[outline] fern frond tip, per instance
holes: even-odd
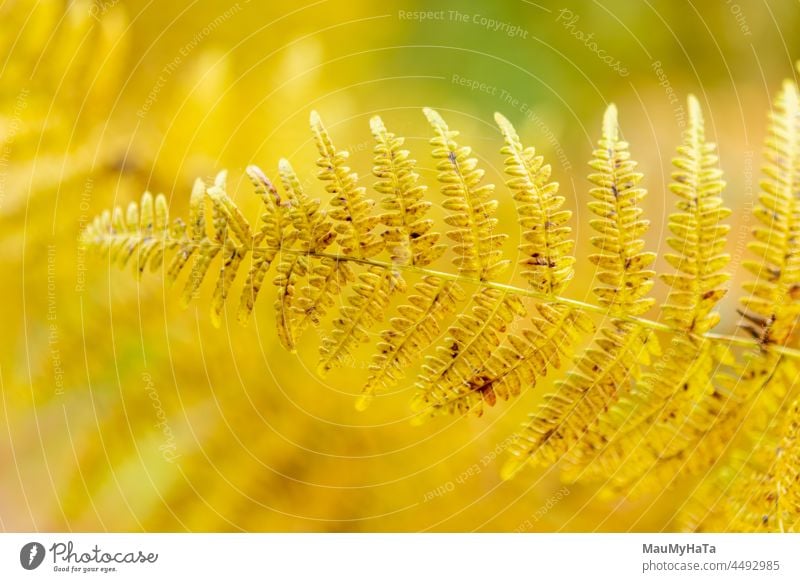
[[[431,108],[426,107],[423,108],[423,112],[429,123],[435,127],[440,127],[446,130],[447,126],[444,120],[440,114],[436,110]]]
[[[375,115],[370,118],[370,127],[373,135],[377,135],[381,134],[386,131],[386,129],[382,119],[379,115]]]
[[[618,113],[615,104],[612,103],[606,108],[603,119],[603,127],[602,134],[604,139],[615,142],[619,140],[618,121]]]
[[[499,112],[494,112],[494,119],[496,123],[501,129],[505,127],[511,127],[512,125],[510,121],[502,114]]]
[[[702,124],[703,120],[702,111],[698,99],[692,94],[688,94],[687,98],[687,102],[689,114],[690,123],[698,123]]]

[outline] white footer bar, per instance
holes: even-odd
[[[0,581],[87,580],[107,581],[176,580],[185,575],[196,575],[201,580],[287,580],[332,582],[450,580],[464,581],[513,580],[637,580],[800,581],[800,534],[767,535],[751,534],[318,534],[0,534]]]

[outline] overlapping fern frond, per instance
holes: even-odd
[[[255,166],[247,169],[262,208],[258,224],[251,224],[227,191],[224,172],[210,185],[198,180],[191,195],[188,221],[170,219],[165,197],[146,193],[140,203],[99,216],[85,234],[87,242],[108,253],[115,264],[163,270],[169,283],[187,271],[181,301],[193,300],[205,278],[215,278],[210,319],[218,326],[241,271],[238,320],[247,322],[274,264],[276,334],[286,349],[294,350],[308,326],[320,326],[320,374],[351,363],[361,346],[373,345],[368,378],[356,405],[362,409],[377,395],[394,388],[424,359],[413,403],[420,419],[439,413],[475,414],[538,385],[542,377],[567,368],[513,441],[506,478],[528,465],[561,463],[565,479],[599,478],[616,494],[655,490],[687,476],[700,480],[686,523],[695,528],[798,529],[798,395],[796,365],[800,352],[795,328],[800,310],[800,103],[795,83],[786,82],[771,115],[765,170],[752,249],[759,260],[745,265],[757,279],[747,283],[743,314],[750,337],[721,335],[712,330],[721,319],[715,308],[726,292],[727,268],[724,186],[714,143],[707,140],[699,102],[689,96],[689,122],[675,160],[671,186],[676,208],[670,216],[667,261],[675,271],[659,275],[669,289],[658,320],[645,318],[654,305],[655,254],[644,249],[649,222],[642,217],[643,179],[620,132],[615,106],[608,106],[589,174],[594,252],[588,257],[595,270],[595,305],[565,296],[575,269],[570,213],[544,158],[523,143],[509,120],[497,113],[509,196],[516,208],[519,230],[519,273],[509,276],[504,246],[509,233],[498,217],[499,196],[472,152],[436,111],[427,109],[439,194],[429,194],[402,139],[390,132],[378,116],[369,122],[375,140],[373,170],[379,203],[374,203],[315,112],[310,122],[318,153],[318,176],[330,198],[327,206],[309,194],[286,159],[278,163],[281,191]],[[429,211],[437,205],[445,212],[439,228]],[[574,358],[573,351],[596,333],[594,341]],[[436,265],[450,259],[454,272]]]
[[[744,316],[750,321],[746,329],[763,344],[786,344],[791,341],[800,311],[800,302],[795,300],[800,294],[800,249],[797,244],[800,233],[800,99],[796,83],[786,81],[777,97],[774,110],[770,114],[770,128],[765,147],[765,179],[761,181],[759,203],[754,209],[755,216],[762,224],[753,230],[754,239],[747,247],[761,260],[747,262],[743,265],[756,277],[744,287],[751,294],[742,299],[745,309]]]
[[[694,504],[695,509],[688,519],[688,524],[702,528],[727,529],[751,531],[798,531],[800,510],[794,490],[797,476],[794,405],[800,394],[799,370],[795,359],[780,355],[775,347],[797,347],[800,279],[799,245],[800,213],[800,97],[795,82],[785,81],[770,113],[765,149],[764,179],[754,213],[760,223],[753,231],[754,239],[748,246],[758,260],[745,262],[745,266],[756,278],[743,285],[749,294],[742,298],[744,327],[758,342],[759,348],[752,350],[742,364],[736,366],[736,378],[742,404],[735,433],[726,435],[729,441],[726,452],[708,478],[709,483],[698,491]]]
[[[514,458],[504,468],[504,475],[511,476],[525,463],[556,463],[579,443],[591,447],[599,446],[589,439],[599,411],[608,409],[632,384],[640,374],[640,363],[649,363],[649,354],[658,352],[657,341],[651,332],[625,320],[614,317],[603,327],[596,342],[577,359],[575,368],[557,386],[557,391],[548,396],[524,428],[511,451]],[[600,284],[593,291],[612,316],[620,314],[639,315],[649,308],[653,300],[645,297],[653,285],[654,272],[646,268],[655,260],[655,254],[643,251],[644,243],[641,238],[649,224],[640,218],[641,210],[638,205],[646,190],[638,187],[643,175],[634,171],[636,164],[630,157],[627,143],[620,139],[616,109],[612,104],[604,115],[602,136],[590,165],[595,171],[589,177],[595,187],[590,191],[595,200],[588,205],[597,217],[590,224],[599,233],[591,242],[600,252],[590,255],[590,261],[598,266],[597,277]]]
[[[730,258],[724,251],[728,226],[720,222],[730,214],[719,196],[724,186],[714,153],[716,145],[705,140],[703,118],[697,100],[691,95],[688,100],[689,120],[683,143],[678,148],[670,190],[677,196],[676,211],[669,217],[669,227],[673,236],[666,241],[675,252],[666,255],[667,260],[678,272],[660,276],[671,288],[663,308],[664,320],[676,330],[668,350],[634,387],[631,393],[601,415],[596,427],[590,432],[601,446],[593,450],[581,446],[570,452],[571,474],[584,476],[588,473],[602,476],[615,487],[629,492],[633,489],[658,488],[678,470],[684,474],[707,468],[698,455],[690,461],[686,455],[735,405],[714,387],[714,378],[721,363],[731,363],[726,347],[697,335],[709,331],[719,320],[719,315],[711,310],[726,292],[721,286],[730,276],[722,271]],[[711,445],[705,442],[703,449],[711,452]]]

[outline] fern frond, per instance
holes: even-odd
[[[265,208],[257,234],[225,189],[226,173],[222,171],[215,179],[214,185],[209,187],[200,179],[195,181],[190,200],[188,228],[179,217],[169,224],[169,210],[165,197],[160,194],[154,198],[148,191],[143,195],[140,206],[131,202],[124,217],[121,208],[116,208],[112,214],[104,213],[85,232],[87,243],[109,250],[111,261],[123,267],[135,257],[134,266],[137,273],[141,273],[149,263],[152,271],[161,267],[169,253],[174,253],[166,269],[166,282],[173,284],[194,258],[181,297],[181,306],[186,307],[196,295],[217,256],[221,254],[222,259],[211,302],[210,317],[215,327],[220,325],[222,311],[235,278],[248,255],[252,256],[252,263],[240,300],[240,320],[244,320],[251,311],[265,274],[282,245],[290,245],[295,235],[287,230],[282,208],[276,190],[260,170],[251,166],[248,171]]]
[[[135,256],[133,265],[136,275],[141,274],[149,263],[152,271],[158,269],[163,263],[165,251],[177,244],[176,239],[183,239],[186,243],[179,256],[189,256],[195,249],[194,241],[185,239],[185,227],[179,218],[172,225],[168,224],[169,209],[165,197],[161,193],[154,200],[151,193],[144,192],[141,203],[143,219],[140,218],[140,206],[133,202],[129,203],[125,215],[120,207],[114,208],[113,213],[107,211],[94,219],[83,234],[84,240],[87,244],[95,245],[98,249],[108,252],[111,263],[121,267],[128,265]]]
[[[684,332],[673,339],[669,351],[657,364],[655,372],[646,374],[630,395],[613,406],[592,430],[598,438],[585,440],[605,443],[602,450],[593,450],[578,446],[570,452],[571,471],[584,477],[588,473],[602,475],[617,487],[624,488],[635,482],[644,489],[647,482],[657,487],[663,487],[659,472],[653,469],[665,459],[677,459],[684,448],[696,446],[689,435],[704,435],[718,407],[718,394],[712,383],[719,363],[731,360],[725,349],[695,335],[707,332],[719,321],[719,314],[710,312],[726,291],[720,287],[730,276],[720,271],[729,261],[729,256],[723,252],[729,227],[719,222],[730,214],[719,196],[724,186],[714,153],[716,145],[706,141],[701,110],[696,98],[688,96],[689,124],[673,163],[676,167],[670,189],[678,198],[677,211],[669,216],[669,228],[675,236],[666,242],[679,254],[666,254],[667,259],[679,272],[675,274],[663,274],[662,279],[670,285],[670,292],[663,308],[664,318],[673,328]],[[704,468],[700,462],[683,466],[684,475]]]
[[[385,196],[381,204],[385,211],[380,220],[388,228],[382,234],[393,263],[423,266],[435,261],[444,252],[445,246],[439,243],[440,235],[431,231],[434,221],[425,217],[432,204],[422,199],[426,187],[418,185],[418,176],[414,170],[415,162],[409,158],[409,151],[402,149],[404,140],[387,131],[380,116],[374,116],[370,121],[371,130],[376,141],[373,173],[379,179],[374,188]],[[390,328],[381,332],[381,341],[370,367],[372,372],[357,403],[357,408],[364,410],[374,394],[392,388],[404,374],[402,370],[414,361],[422,349],[438,335],[440,321],[454,311],[457,302],[463,300],[463,294],[456,284],[433,277],[427,277],[415,286],[418,293],[408,299],[412,302],[399,307],[401,316],[391,319]]]
[[[793,491],[798,475],[797,457],[793,450],[796,445],[796,418],[792,418],[792,408],[798,397],[798,368],[793,362],[774,359],[772,370],[765,376],[758,367],[764,360],[753,355],[753,371],[743,377],[745,382],[753,386],[749,412],[740,419],[739,426],[727,457],[714,477],[709,492],[723,499],[723,503],[714,503],[710,512],[719,529],[737,531],[793,531],[799,524],[800,508],[797,504],[797,496]],[[787,414],[780,414],[784,408]]]
[[[703,436],[708,428],[707,418],[713,420],[717,413],[720,396],[708,379],[715,374],[718,362],[709,344],[698,345],[678,335],[651,371],[644,372],[630,392],[601,414],[597,424],[591,431],[600,448],[579,446],[570,452],[566,472],[570,481],[576,478],[596,477],[607,482],[607,488],[616,490],[628,486],[635,481],[651,480],[653,467],[661,461],[678,456],[682,449],[695,446],[688,435]],[[675,373],[672,367],[683,360],[684,354],[695,348],[698,357],[691,359]]]
[[[742,424],[741,436],[737,439],[727,460],[715,477],[717,487],[725,485],[725,503],[712,505],[710,510],[716,523],[726,523],[727,527],[748,531],[783,531],[796,525],[797,511],[785,489],[786,482],[796,476],[795,469],[786,465],[782,443],[793,430],[784,424],[782,411],[788,403],[797,400],[800,389],[797,380],[799,371],[795,363],[767,349],[774,345],[797,345],[796,325],[800,309],[800,201],[796,193],[800,190],[800,99],[796,83],[787,80],[778,95],[774,109],[770,114],[763,170],[767,177],[761,182],[761,192],[754,213],[761,224],[753,230],[754,240],[748,247],[761,260],[748,262],[744,265],[757,278],[744,286],[749,295],[743,298],[745,327],[762,348],[749,354],[748,365],[741,370],[741,378],[748,384],[755,384],[753,412]],[[737,478],[725,480],[734,468]]]
[[[345,151],[339,151],[334,145],[317,112],[313,110],[310,117],[312,131],[320,156],[317,162],[319,179],[327,183],[326,191],[332,195],[330,217],[336,221],[335,230],[338,234],[337,239],[344,255],[367,258],[377,255],[383,248],[383,242],[373,231],[380,221],[379,217],[370,214],[375,202],[366,198],[364,187],[357,185],[358,177],[346,164],[349,153]]]
[[[572,345],[586,334],[594,332],[594,325],[591,319],[580,311],[555,303],[543,303],[536,304],[537,315],[531,318],[532,327],[523,329],[520,335],[509,334],[505,343],[490,353],[480,366],[465,380],[460,380],[446,384],[438,384],[426,400],[434,410],[455,414],[475,413],[480,417],[485,405],[493,406],[498,399],[506,400],[520,394],[523,389],[531,389],[536,386],[538,378],[547,374],[550,369],[558,369],[572,357]]]
[[[686,529],[694,531],[780,531],[797,516],[790,502],[784,505],[784,499],[794,499],[782,486],[794,474],[792,458],[783,459],[782,440],[792,431],[788,415],[789,406],[800,398],[800,369],[795,360],[767,350],[756,349],[749,352],[735,369],[736,375],[723,377],[725,388],[739,400],[715,438],[717,446],[708,449],[702,441],[694,447],[706,460],[706,467],[713,467],[695,492],[681,518]]]
[[[205,204],[206,206],[205,196],[206,186],[202,179],[197,178],[194,182],[190,198],[189,207],[188,226],[189,232],[179,232],[177,238],[184,238],[180,235],[188,236],[190,244],[183,245],[173,258],[167,269],[166,283],[172,286],[188,262],[199,249],[205,237],[206,231]]]
[[[86,231],[87,243],[108,253],[113,264],[164,270],[169,283],[188,270],[181,303],[189,303],[211,271],[215,273],[210,319],[218,326],[238,273],[250,261],[237,312],[240,321],[248,320],[272,263],[277,263],[275,312],[279,341],[291,351],[308,325],[317,325],[336,303],[342,305],[320,347],[320,373],[347,363],[397,298],[397,312],[380,335],[367,383],[356,406],[363,409],[374,395],[392,389],[446,328],[446,337],[425,360],[413,406],[422,413],[481,413],[501,399],[514,397],[572,359],[573,345],[594,332],[593,313],[606,322],[513,441],[503,477],[510,477],[525,465],[563,462],[567,478],[603,475],[610,493],[652,491],[670,484],[679,475],[703,479],[703,495],[724,486],[724,491],[695,522],[718,527],[796,529],[798,404],[787,416],[785,402],[799,402],[797,318],[800,314],[800,101],[795,84],[786,83],[772,113],[764,180],[756,214],[760,222],[751,248],[762,260],[747,267],[758,279],[746,284],[745,317],[754,339],[711,332],[719,318],[714,308],[724,294],[729,258],[724,252],[728,211],[721,202],[723,183],[713,143],[707,142],[698,101],[689,97],[689,126],[678,149],[671,187],[678,208],[669,219],[671,253],[665,256],[676,272],[660,276],[670,287],[661,322],[645,318],[655,275],[651,268],[655,255],[643,249],[647,223],[638,204],[646,193],[627,145],[620,137],[615,106],[604,114],[602,137],[590,163],[591,203],[597,305],[561,296],[575,272],[570,215],[542,157],[522,143],[512,125],[499,113],[495,117],[504,139],[506,185],[517,203],[523,288],[497,280],[509,264],[501,252],[506,235],[498,230],[498,202],[471,152],[433,109],[423,111],[434,130],[433,151],[456,273],[433,269],[444,247],[429,215],[431,207],[404,141],[387,130],[379,116],[373,118],[375,188],[382,198],[379,214],[347,164],[347,153],[336,149],[316,112],[311,114],[320,177],[332,198],[328,212],[306,194],[289,162],[279,161],[284,199],[263,172],[251,165],[247,171],[261,201],[260,218],[251,225],[228,193],[222,172],[211,186],[198,179],[193,188],[187,223],[171,217],[164,195],[144,194],[140,203],[101,214]],[[747,348],[744,364],[734,364],[729,345]],[[453,317],[466,300],[465,288],[476,289],[465,311]],[[663,355],[656,332],[670,339],[669,351]],[[412,292],[407,289],[405,275],[416,277]],[[732,513],[732,502],[744,509]]]
[[[471,148],[459,145],[455,140],[459,133],[450,129],[436,110],[425,108],[424,112],[436,134],[431,143],[442,194],[446,197],[442,207],[451,212],[444,221],[455,230],[447,231],[447,237],[457,244],[453,249],[456,255],[453,261],[460,275],[481,280],[492,280],[507,268],[509,261],[502,259],[502,245],[507,235],[497,232],[497,220],[495,216],[498,204],[491,196],[495,186],[491,184],[482,185],[485,171],[477,167],[477,160],[471,156]]]
[[[778,95],[770,119],[768,136],[766,142],[764,171],[766,178],[762,181],[758,204],[754,209],[755,216],[763,224],[753,230],[754,239],[747,247],[759,257],[760,261],[747,261],[743,265],[757,278],[744,286],[749,295],[742,300],[748,322],[744,327],[763,344],[786,344],[794,331],[800,311],[800,251],[800,179],[800,98],[796,84],[787,80]]]
[[[557,463],[578,442],[596,437],[589,430],[598,420],[599,413],[607,408],[625,391],[629,391],[632,384],[639,375],[641,365],[650,363],[650,356],[659,354],[658,344],[652,333],[637,326],[620,320],[614,320],[611,325],[603,327],[594,347],[588,349],[578,358],[575,368],[567,373],[566,378],[556,384],[556,392],[545,397],[545,401],[524,426],[510,450],[512,457],[502,469],[503,478],[511,478],[526,464],[539,465]],[[603,443],[592,441],[587,444],[590,448],[599,448]]]
[[[510,478],[527,463],[536,464],[557,462],[578,443],[590,449],[601,448],[605,437],[594,430],[600,414],[607,409],[624,393],[630,391],[631,386],[640,373],[640,363],[649,363],[650,355],[661,353],[655,335],[635,325],[615,317],[601,332],[601,337],[578,358],[575,369],[556,385],[557,392],[546,397],[538,412],[533,414],[510,450],[513,456],[503,469],[504,478]],[[591,173],[588,179],[597,186],[589,191],[597,201],[589,202],[589,208],[601,218],[591,220],[591,226],[601,234],[591,241],[602,252],[589,257],[598,267],[598,279],[603,286],[595,287],[594,292],[612,315],[644,313],[654,301],[644,297],[653,285],[654,272],[645,269],[655,258],[654,253],[642,252],[644,242],[639,238],[647,230],[648,222],[639,219],[641,211],[636,204],[646,193],[636,186],[643,176],[633,171],[636,165],[630,158],[627,144],[619,139],[616,108],[611,104],[604,115],[602,137],[590,165],[597,173]]]
[[[464,352],[465,346],[458,342],[458,333],[469,334],[476,330],[481,313],[474,309],[473,316],[460,316],[469,326],[453,327],[444,349],[439,350],[440,354],[448,355],[454,361],[462,356],[468,367],[460,364],[455,374],[446,369],[446,359],[429,359],[439,374],[424,377],[421,387],[425,392],[418,402],[419,407],[427,406],[429,412],[466,413],[472,411],[481,416],[485,405],[493,406],[499,398],[505,400],[520,393],[523,386],[534,387],[538,376],[546,375],[548,368],[560,368],[561,356],[570,356],[570,344],[577,339],[582,331],[593,330],[592,322],[580,312],[562,305],[542,303],[536,306],[540,316],[532,318],[533,329],[524,329],[521,335],[508,335],[504,343],[501,336],[514,320],[525,315],[521,305],[511,305],[507,316],[486,320],[479,332],[479,350],[468,345],[472,352]],[[572,214],[562,209],[563,198],[557,195],[558,183],[549,182],[550,168],[532,148],[524,148],[512,124],[499,113],[494,115],[506,142],[501,152],[507,155],[505,170],[509,177],[507,184],[513,192],[525,241],[521,246],[523,274],[536,291],[555,299],[572,277],[574,259],[570,253],[575,243],[568,237],[572,230],[566,225]],[[508,297],[494,293],[499,307]]]
[[[285,253],[281,255],[276,276],[273,281],[278,290],[275,305],[278,336],[283,346],[290,351],[294,351],[296,339],[304,330],[309,321],[308,314],[312,312],[322,316],[326,308],[324,300],[314,296],[314,289],[309,282],[301,286],[308,278],[311,256],[325,251],[334,240],[336,235],[324,211],[320,211],[320,202],[307,197],[290,163],[282,158],[279,163],[279,171],[282,183],[288,199],[288,217],[294,229],[294,239],[299,241],[299,253]],[[274,231],[270,229],[270,238],[265,241],[276,249],[275,241],[288,229],[277,221],[273,221]],[[336,266],[324,261],[319,267],[325,275]],[[335,290],[323,285],[323,291],[338,292],[338,285]],[[262,252],[268,254],[274,251],[266,249]]]
[[[570,239],[571,229],[567,224],[572,216],[571,211],[562,209],[564,198],[558,195],[558,183],[549,181],[551,169],[544,161],[542,156],[537,156],[534,147],[524,148],[512,124],[501,114],[495,112],[495,119],[505,140],[505,146],[501,151],[508,156],[505,162],[505,171],[509,176],[507,186],[513,191],[525,242],[519,248],[525,257],[521,262],[523,269],[522,274],[533,288],[544,294],[555,296],[562,292],[573,276],[575,259],[571,254],[574,247],[574,241]]]
[[[357,409],[365,410],[375,393],[386,391],[394,386],[405,376],[405,371],[417,358],[439,335],[441,323],[455,311],[457,305],[466,299],[463,290],[456,283],[432,276],[427,276],[413,287],[417,293],[408,297],[408,303],[398,307],[399,315],[390,320],[391,327],[381,333],[381,340],[378,344],[378,351],[373,357],[370,367],[371,373],[357,403]]]
[[[318,114],[312,111],[311,124],[320,157],[317,163],[320,169],[318,178],[329,183],[325,188],[333,197],[331,201],[333,209],[329,215],[337,222],[334,228],[339,235],[338,240],[344,254],[366,259],[380,253],[384,247],[384,241],[373,232],[381,218],[370,214],[375,202],[365,197],[365,188],[356,185],[358,178],[345,164],[348,152],[337,151]],[[354,293],[346,301],[333,323],[334,328],[331,334],[323,339],[320,348],[319,374],[324,374],[347,361],[353,348],[368,340],[368,328],[383,319],[390,295],[399,289],[405,289],[405,283],[399,273],[392,270],[374,267],[359,276],[361,282],[353,287]]]
[[[601,252],[589,255],[589,260],[597,266],[597,279],[601,284],[593,289],[601,304],[609,308],[611,314],[638,315],[648,310],[655,300],[645,297],[653,287],[655,272],[646,268],[655,261],[655,253],[642,251],[645,242],[640,238],[649,227],[649,221],[640,219],[642,211],[636,204],[646,195],[645,189],[637,187],[642,178],[642,174],[635,172],[636,163],[631,159],[627,143],[619,138],[619,132],[616,107],[612,104],[607,109],[604,116],[602,137],[593,153],[590,165],[596,172],[589,175],[589,180],[597,187],[590,189],[590,193],[596,200],[588,204],[590,209],[597,217],[589,223],[600,234],[591,239],[591,243]]]
[[[666,423],[671,421],[675,424],[668,429],[660,424],[661,430],[652,431],[642,436],[649,440],[642,446],[649,447],[652,461],[644,466],[632,467],[625,462],[619,465],[606,488],[606,493],[617,494],[622,491],[631,496],[661,492],[676,485],[680,480],[705,474],[724,456],[730,445],[732,435],[736,434],[742,421],[747,400],[721,390],[716,390],[703,396],[699,401],[686,404],[695,406],[684,411],[684,418],[666,419],[661,418],[657,422]],[[635,466],[636,460],[631,459],[630,463]]]
[[[368,328],[383,319],[392,294],[405,291],[405,281],[394,270],[373,267],[358,276],[359,283],[353,285],[354,294],[347,298],[348,305],[340,307],[339,317],[333,320],[334,328],[330,336],[323,339],[320,348],[320,363],[317,372],[324,374],[346,362],[353,348],[369,339]]]
[[[196,183],[191,202],[204,208],[195,208],[195,219],[203,221],[201,225],[195,225],[193,232],[194,237],[199,236],[197,250],[194,254],[191,270],[180,300],[181,307],[186,308],[197,295],[201,285],[207,274],[213,261],[225,245],[226,225],[224,216],[216,206],[210,205],[206,193],[206,185],[202,182]],[[224,174],[219,174],[215,180],[215,185],[222,183],[225,178]]]
[[[219,240],[223,241],[222,262],[211,302],[211,320],[214,327],[219,327],[221,323],[221,315],[231,286],[243,261],[253,246],[253,235],[249,224],[242,213],[226,193],[224,179],[219,179],[214,187],[207,189],[208,195],[218,216],[225,217],[215,219],[215,224],[219,225]],[[258,282],[251,278],[249,284],[251,297],[255,295]]]
[[[781,426],[782,412],[787,403],[798,399],[798,369],[794,362],[778,355],[771,347],[797,344],[796,324],[800,308],[800,202],[796,194],[800,189],[800,99],[796,83],[786,80],[770,114],[765,149],[764,179],[754,213],[760,223],[753,231],[754,240],[747,246],[760,260],[746,262],[745,267],[757,278],[743,285],[748,295],[742,299],[747,330],[760,344],[760,349],[751,352],[745,365],[737,368],[740,383],[749,388],[754,412],[740,423],[741,427],[728,456],[701,491],[695,504],[704,507],[705,517],[692,519],[693,526],[752,531],[781,531],[796,526],[797,514],[796,501],[785,488],[796,476],[796,462],[783,454],[782,441],[795,439],[791,423]]]
[[[415,170],[416,162],[409,158],[409,151],[402,148],[405,139],[388,132],[380,116],[375,116],[369,121],[375,141],[373,173],[378,180],[374,186],[376,191],[384,195],[381,205],[385,212],[379,218],[387,228],[382,235],[393,262],[403,264],[407,262],[416,266],[428,265],[437,259],[445,251],[445,246],[439,242],[440,234],[431,231],[434,221],[426,216],[432,203],[423,199],[426,187],[418,184],[419,177]]]
[[[442,193],[447,197],[443,206],[452,213],[444,220],[456,230],[447,231],[447,236],[456,243],[454,263],[461,275],[475,277],[483,281],[500,274],[510,262],[502,258],[502,243],[508,236],[496,233],[497,221],[495,217],[498,201],[491,198],[494,184],[481,185],[485,172],[477,166],[477,159],[469,157],[472,150],[455,142],[458,132],[451,130],[436,110],[425,108],[424,112],[436,135],[430,141],[437,164],[438,177]],[[526,311],[519,297],[484,287],[474,296],[470,313],[459,314],[441,345],[437,346],[436,355],[429,355],[417,386],[419,390],[413,404],[414,408],[427,414],[448,409],[446,403],[451,400],[464,404],[463,393],[471,391],[474,386],[467,381],[482,368],[489,355],[500,345],[509,325],[517,318],[525,315]],[[493,405],[496,398],[494,392],[490,389],[479,394],[478,399]]]
[[[676,328],[703,335],[719,322],[719,314],[710,312],[727,292],[720,286],[730,279],[730,275],[721,271],[730,262],[730,256],[724,252],[729,226],[720,222],[732,212],[724,206],[720,195],[725,185],[715,152],[717,145],[706,141],[701,110],[696,98],[690,95],[688,99],[689,122],[682,145],[678,149],[678,156],[672,161],[677,169],[672,175],[671,191],[678,196],[677,211],[669,216],[669,228],[675,236],[666,241],[678,254],[666,254],[665,259],[680,272],[673,274],[662,274],[661,278],[670,286],[670,292],[664,307],[664,319]]]
[[[526,316],[527,312],[520,297],[490,288],[484,288],[473,297],[474,305],[470,313],[459,314],[454,325],[450,327],[444,342],[436,348],[436,355],[428,355],[417,387],[419,391],[412,406],[417,410],[429,415],[445,411],[462,413],[472,410],[480,415],[483,409],[474,405],[485,403],[492,407],[496,402],[497,395],[491,382],[473,379],[483,368],[488,359],[500,345],[509,325],[517,318]],[[508,397],[507,393],[501,393],[501,397]]]
[[[744,402],[740,396],[715,385],[720,382],[719,366],[727,354],[717,353],[709,345],[700,345],[696,356],[677,376],[667,370],[667,365],[676,365],[671,359],[666,365],[657,365],[655,371],[645,374],[629,397],[622,399],[602,416],[595,431],[600,448],[581,447],[569,453],[568,480],[593,477],[604,480],[606,493],[617,494],[622,491],[629,495],[658,492],[674,484],[676,476],[693,476],[708,470],[729,443],[729,437],[740,421]],[[695,345],[679,336],[670,349],[676,354],[685,353]]]

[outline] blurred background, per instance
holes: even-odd
[[[474,150],[492,182],[502,184],[501,140],[491,118],[499,110],[515,123],[524,142],[544,154],[573,212],[580,266],[588,253],[587,164],[606,104],[617,103],[623,132],[646,177],[649,249],[663,251],[670,160],[686,122],[686,95],[694,92],[705,110],[708,133],[718,141],[732,215],[732,271],[744,259],[767,111],[781,80],[794,74],[800,18],[797,1],[631,2],[622,1],[374,2],[331,0],[288,3],[226,0],[201,2],[4,0],[0,5],[0,254],[3,272],[0,348],[0,528],[5,530],[222,531],[626,531],[674,529],[684,500],[680,488],[647,498],[610,500],[597,494],[598,484],[561,485],[556,471],[525,471],[510,483],[498,478],[504,447],[546,385],[497,406],[480,419],[443,417],[415,427],[409,421],[414,370],[406,388],[376,400],[365,413],[353,408],[367,370],[357,365],[320,380],[314,373],[317,335],[307,333],[296,358],[277,345],[271,296],[264,294],[248,327],[227,316],[217,331],[208,319],[209,289],[186,311],[156,273],[137,279],[79,246],[80,231],[97,213],[139,198],[143,190],[166,193],[174,215],[184,215],[193,180],[229,168],[231,193],[252,220],[259,213],[243,170],[253,162],[273,176],[279,157],[289,158],[314,197],[325,193],[314,177],[316,152],[308,129],[309,112],[319,110],[339,148],[351,150],[353,168],[371,186],[369,116],[380,113],[390,130],[404,136],[436,201],[423,106],[436,107]],[[733,332],[740,277],[735,277],[723,305],[720,332]],[[501,226],[510,233],[518,232],[509,192],[499,187]],[[592,271],[581,267],[567,295],[588,300]],[[513,257],[517,242],[512,235],[505,250]]]

